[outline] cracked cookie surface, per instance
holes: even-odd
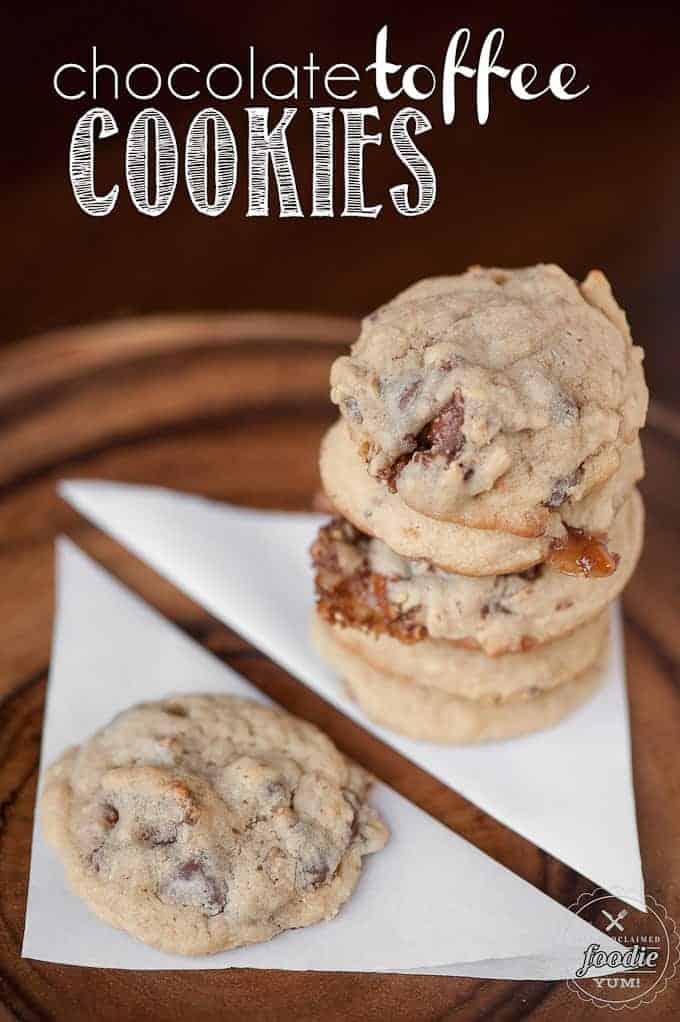
[[[266,940],[285,929],[306,926],[333,917],[352,892],[360,876],[362,857],[383,847],[389,832],[367,802],[372,778],[359,767],[344,758],[322,731],[282,710],[236,696],[176,696],[127,709],[80,747],[68,750],[47,772],[41,807],[46,834],[63,861],[70,885],[99,917],[157,948],[187,954],[208,953]]]
[[[478,529],[503,531],[529,538],[542,536],[550,529],[552,512],[568,502],[579,503],[618,471],[624,448],[635,440],[646,416],[647,392],[641,365],[643,350],[633,345],[624,312],[617,306],[605,276],[594,270],[580,286],[557,266],[542,265],[516,270],[474,268],[459,276],[432,278],[415,284],[367,318],[349,356],[338,358],[331,371],[331,394],[371,475],[420,514]]]

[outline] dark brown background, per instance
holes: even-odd
[[[576,276],[596,265],[605,269],[629,312],[637,336],[648,348],[648,374],[657,398],[676,399],[678,362],[676,352],[679,167],[680,139],[677,128],[680,64],[677,58],[678,5],[500,4],[481,14],[478,6],[350,3],[112,3],[15,6],[4,33],[4,139],[0,196],[2,309],[0,340],[12,340],[34,331],[133,312],[249,307],[363,313],[420,275],[460,270],[472,262],[515,265],[555,259]],[[471,26],[477,47],[485,31],[500,23],[506,30],[505,63],[530,60],[547,69],[560,61],[573,62],[592,89],[575,102],[519,102],[496,87],[495,110],[487,127],[474,124],[470,83],[460,85],[460,112],[453,126],[443,127],[437,104],[425,104],[435,128],[419,140],[437,168],[439,193],[434,209],[423,217],[403,218],[393,210],[387,188],[408,178],[387,144],[367,150],[367,199],[386,204],[378,221],[245,219],[245,101],[240,99],[224,107],[240,142],[241,174],[232,208],[214,221],[195,212],[180,181],[172,208],[157,220],[134,212],[123,183],[123,149],[126,126],[144,103],[110,102],[123,136],[102,145],[97,172],[102,187],[118,180],[123,186],[117,207],[108,218],[89,218],[76,207],[67,177],[67,148],[76,117],[94,103],[61,101],[52,90],[52,73],[63,61],[84,61],[95,43],[101,58],[123,70],[141,60],[163,68],[185,59],[207,68],[221,59],[244,66],[249,42],[256,44],[261,65],[278,60],[303,63],[310,48],[324,67],[343,59],[363,66],[371,60],[374,33],[387,21],[395,60],[440,66],[450,33],[462,24]],[[308,193],[311,133],[304,110],[294,121],[291,141],[303,204]],[[191,118],[210,98],[182,104],[162,96],[152,102],[171,118],[180,141]],[[369,90],[353,102],[374,102]]]

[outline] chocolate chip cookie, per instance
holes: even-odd
[[[556,549],[568,542],[570,529],[606,536],[617,513],[644,472],[639,440],[625,446],[619,468],[614,475],[578,502],[567,501],[559,510],[552,510],[545,534],[540,537],[526,538],[500,531],[476,529],[438,520],[416,512],[378,480],[369,475],[349,435],[345,422],[341,419],[326,434],[321,444],[320,471],[325,492],[334,509],[358,529],[381,540],[405,558],[429,560],[444,570],[470,576],[483,576],[522,571],[551,557]]]
[[[364,535],[344,519],[335,519],[321,529],[311,551],[316,574],[317,607],[320,615],[330,623],[399,639],[403,643],[417,643],[427,638],[451,640],[491,656],[528,649],[567,634],[598,615],[621,591],[633,572],[641,550],[644,514],[639,494],[634,490],[616,517],[610,533],[610,545],[620,553],[616,571],[595,579],[565,574],[548,563],[538,564],[522,572],[474,578],[443,571],[427,559],[407,560],[377,539]]]
[[[530,665],[535,652],[510,654],[491,661],[481,653],[450,646],[446,652],[440,646],[434,656],[440,684],[433,684],[432,677],[423,675],[422,662],[432,651],[419,647],[403,647],[414,651],[415,671],[403,674],[404,664],[400,661],[374,666],[370,652],[352,645],[355,639],[373,642],[362,634],[335,628],[316,615],[312,635],[320,654],[337,670],[347,689],[371,720],[409,737],[440,743],[472,743],[512,737],[552,726],[583,703],[598,687],[604,676],[605,649],[597,644],[596,625],[587,625],[589,649],[594,636],[596,656],[590,665],[557,684],[540,687],[532,684]],[[394,653],[402,643],[383,635],[378,641]],[[552,676],[548,661],[534,676],[549,682]],[[465,686],[468,680],[472,696],[456,690],[456,685]],[[478,683],[485,678],[484,691],[476,691],[472,679]],[[539,647],[542,656],[549,647]],[[449,679],[449,688],[440,680]],[[555,668],[560,661],[559,657],[552,663]],[[489,675],[489,664],[493,664],[493,673]],[[507,668],[501,661],[511,661]]]
[[[565,538],[567,532],[557,515],[553,515],[554,533],[535,538],[525,538],[499,531],[475,529],[435,519],[416,512],[380,481],[369,474],[347,431],[346,423],[341,418],[326,434],[321,444],[320,469],[324,490],[335,511],[354,524],[360,531],[377,537],[406,558],[426,558],[445,570],[473,576],[523,570],[547,558],[554,540]]]
[[[386,634],[330,624],[317,612],[313,630],[317,637],[325,630],[336,642],[376,671],[454,696],[470,700],[481,700],[499,705],[511,696],[525,695],[559,687],[582,673],[594,664],[603,651],[608,637],[609,615],[607,611],[572,632],[553,641],[533,647],[527,651],[510,653],[491,658],[479,650],[463,647],[445,640],[426,638],[417,644],[405,643]]]
[[[634,442],[646,416],[647,392],[641,365],[643,350],[633,345],[625,315],[615,302],[605,275],[593,270],[580,286],[557,266],[541,265],[517,270],[472,268],[462,275],[421,280],[367,318],[349,356],[338,358],[331,372],[331,399],[338,405],[369,474],[421,515],[481,530],[498,530],[529,538],[542,537],[552,528],[555,511],[584,499],[618,472],[626,446]],[[595,531],[594,523],[584,522],[582,527]]]
[[[278,709],[235,696],[189,695],[143,704],[125,711],[78,748],[69,749],[47,772],[41,807],[45,832],[61,858],[71,887],[99,917],[162,950],[187,954],[210,953],[266,940],[282,931],[332,918],[350,896],[359,878],[363,856],[381,849],[389,836],[386,827],[366,802],[372,779],[359,767],[346,760],[320,730]]]

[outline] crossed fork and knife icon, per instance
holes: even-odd
[[[606,927],[606,933],[615,928],[619,931],[623,932],[625,928],[621,925],[621,921],[627,916],[628,912],[625,908],[621,910],[616,917],[615,917],[605,909],[601,909],[602,914],[610,921]]]

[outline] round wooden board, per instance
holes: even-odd
[[[327,397],[329,363],[356,332],[355,322],[319,316],[253,314],[139,319],[59,332],[10,346],[0,356],[0,592],[1,596],[0,711],[0,1019],[224,1019],[291,1020],[587,1018],[596,1012],[559,983],[490,981],[406,976],[234,971],[139,973],[54,966],[20,959],[41,726],[52,620],[53,540],[62,531],[155,606],[288,708],[321,726],[346,753],[503,864],[567,906],[592,884],[501,825],[370,736],[253,649],[58,500],[54,482],[63,476],[95,477],[163,485],[256,507],[308,509],[317,485],[317,446],[334,413]],[[647,540],[641,564],[625,595],[626,637],[639,828],[647,888],[680,921],[680,773],[677,750],[680,727],[680,696],[676,666],[680,652],[678,511],[680,506],[680,424],[669,411],[653,407],[645,437],[648,474],[643,487],[648,513]],[[680,1009],[677,982],[650,1008],[639,1008],[639,1018],[672,1018]]]

